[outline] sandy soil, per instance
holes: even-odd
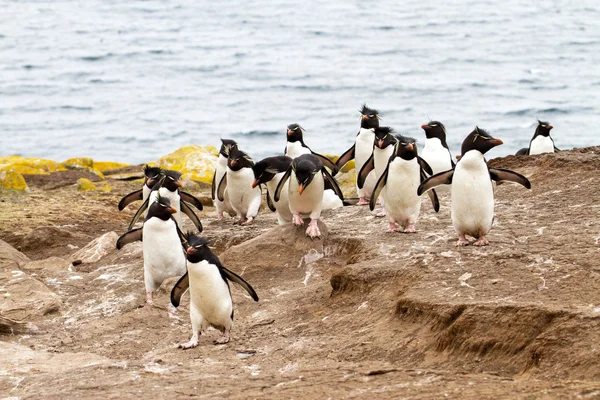
[[[109,179],[113,192],[76,192],[73,173],[30,179],[30,194],[0,192],[0,238],[24,254],[9,248],[0,249],[0,294],[7,301],[0,309],[1,317],[35,324],[40,332],[0,335],[0,398],[137,398],[142,394],[151,398],[504,398],[600,398],[600,218],[599,147],[539,156],[493,159],[490,165],[517,170],[530,178],[533,189],[505,183],[496,187],[496,218],[488,247],[455,248],[456,237],[450,221],[450,195],[441,195],[441,211],[435,215],[429,202],[424,202],[416,234],[387,234],[387,223],[365,207],[352,206],[324,213],[324,239],[311,241],[292,226],[277,227],[274,216],[263,210],[254,226],[242,227],[216,221],[214,209],[207,206],[201,216],[207,237],[214,243],[224,265],[244,276],[257,290],[261,300],[255,304],[242,289],[232,287],[236,316],[231,343],[215,347],[216,330],[201,338],[199,347],[184,351],[175,347],[191,335],[187,294],[177,312],[168,310],[168,295],[176,278],[164,283],[155,300],[156,307],[138,307],[144,300],[141,243],[132,244],[119,251],[110,246],[90,245],[90,251],[101,255],[100,260],[72,265],[73,258],[85,258],[84,246],[108,232],[123,233],[136,208],[132,206],[120,213],[115,206],[122,195],[139,187],[140,182]],[[203,188],[192,193],[205,198],[208,192]]]

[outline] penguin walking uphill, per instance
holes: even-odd
[[[254,175],[252,168],[254,164],[251,158],[244,152],[235,146],[230,149],[227,165],[227,169],[219,184],[217,192],[217,198],[221,201],[228,197],[232,207],[239,219],[234,223],[240,223],[244,225],[250,225],[256,217],[261,203],[261,191],[260,187],[253,187]]]
[[[142,228],[138,228],[130,231],[121,236],[117,242],[117,248],[120,249],[124,244],[139,240],[143,241],[143,251],[144,279],[146,291],[146,305],[153,305],[153,294],[165,279],[175,276],[180,276],[186,272],[186,260],[182,249],[177,225],[172,215],[178,212],[171,204],[169,198],[161,196],[157,191],[152,191],[156,194],[156,200],[150,206]]]
[[[491,229],[494,218],[494,189],[491,181],[510,181],[518,183],[529,189],[531,185],[528,179],[519,173],[505,169],[488,167],[483,155],[493,147],[503,144],[502,140],[494,138],[484,130],[477,127],[465,139],[462,144],[461,157],[454,169],[433,175],[421,184],[418,189],[418,195],[432,188],[442,184],[451,184],[452,221],[459,238],[456,246],[464,246],[469,244],[466,235],[476,238],[474,246],[483,246],[489,244],[486,236]]]
[[[222,265],[217,256],[212,253],[206,240],[191,233],[182,236],[182,240],[187,259],[187,271],[171,290],[171,302],[173,306],[179,307],[181,297],[188,288],[190,293],[190,316],[192,327],[192,337],[188,342],[180,345],[181,349],[189,349],[197,346],[199,337],[207,328],[211,326],[221,331],[222,335],[214,344],[224,344],[230,341],[230,331],[232,327],[234,314],[232,300],[228,281],[235,282],[245,289],[255,302],[259,300],[255,291],[248,282]]]
[[[293,159],[303,154],[312,154],[319,158],[325,166],[331,170],[332,175],[337,174],[337,167],[335,163],[328,158],[311,150],[304,142],[303,137],[304,129],[299,124],[295,123],[287,126],[287,141],[284,153],[287,156]]]
[[[547,122],[538,120],[538,124],[534,133],[534,135],[530,142],[529,148],[524,148],[519,150],[515,155],[533,155],[545,153],[552,153],[560,151],[554,144],[552,137],[550,135],[550,131],[554,127]]]
[[[356,138],[354,145],[340,156],[336,163],[338,171],[350,160],[355,159],[355,168],[357,176],[362,167],[372,154],[374,137],[374,129],[379,127],[379,114],[377,110],[368,108],[365,103],[360,111],[361,115],[361,126]],[[376,183],[375,174],[373,171],[367,177],[362,188],[357,187],[357,191],[359,198],[357,205],[365,205],[369,204],[367,200],[370,197]]]
[[[203,207],[199,200],[193,196],[179,190],[183,185],[180,172],[171,170],[163,170],[161,179],[156,184],[153,188],[148,197],[133,217],[128,228],[130,231],[137,221],[157,198],[158,195],[168,198],[172,206],[177,212],[174,218],[179,228],[183,230],[182,212],[186,214],[195,225],[200,232],[203,228],[199,218],[184,200],[189,200],[198,209],[202,211]]]
[[[372,154],[370,158],[366,161],[357,176],[357,185],[359,188],[363,188],[365,181],[373,169],[377,181],[383,173],[388,164],[390,158],[394,151],[394,146],[397,142],[397,138],[394,133],[393,129],[389,127],[379,127],[374,129],[374,140]],[[385,200],[385,191],[381,191],[379,200],[383,206]],[[384,206],[377,215],[378,217],[382,217],[386,216],[386,210]]]
[[[320,231],[318,227],[318,223],[323,205],[323,194],[326,180],[331,187],[333,187],[339,198],[343,201],[343,195],[335,180],[324,166],[320,159],[311,154],[303,154],[293,160],[291,165],[281,179],[275,192],[274,199],[277,203],[281,199],[283,190],[289,178],[288,193],[289,208],[292,214],[292,221],[296,226],[300,226],[304,224],[303,217],[309,217],[311,220],[306,230],[306,235],[312,238],[320,237]]]
[[[446,130],[444,125],[438,121],[431,121],[420,126],[425,131],[426,137],[425,145],[422,152],[421,156],[430,166],[434,174],[452,169],[455,165],[453,158],[446,141]]]
[[[278,184],[285,173],[290,167],[292,163],[292,158],[285,156],[275,156],[266,158],[258,162],[253,166],[253,170],[255,179],[251,186],[254,188],[261,184],[265,184],[267,188],[267,203],[270,210],[276,213],[278,223],[282,225],[292,221],[292,214],[289,208],[288,194],[287,185],[282,191],[279,201],[274,201],[274,195]]]
[[[137,190],[126,195],[119,201],[118,208],[120,212],[128,205],[135,201],[141,200],[145,202],[149,195],[153,187],[162,177],[163,172],[160,167],[151,167],[148,165],[144,165],[143,170],[145,178],[143,183],[142,189]]]
[[[211,196],[216,208],[218,216],[218,220],[222,220],[224,212],[227,212],[230,216],[234,216],[235,212],[231,206],[228,196],[225,195],[223,201],[219,200],[216,194],[217,190],[217,186],[227,171],[227,161],[231,147],[237,147],[237,143],[233,140],[229,139],[221,139],[222,144],[219,152],[219,156],[216,165],[211,187]]]
[[[389,222],[388,232],[401,231],[405,233],[416,233],[414,226],[420,213],[421,203],[421,196],[417,192],[418,187],[426,178],[426,173],[431,174],[431,168],[425,160],[418,156],[416,140],[408,137],[398,136],[392,154],[389,158],[384,171],[379,178],[370,201],[370,209],[374,209],[377,197],[383,190],[385,201],[384,205]],[[436,192],[432,189],[429,193],[435,212],[439,212],[439,203]]]

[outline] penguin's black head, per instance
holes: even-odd
[[[171,206],[169,198],[158,195],[157,200],[150,205],[146,218],[146,221],[153,217],[156,217],[164,221],[170,220],[172,214],[177,213],[176,209]]]
[[[256,163],[252,168],[254,173],[255,179],[251,187],[254,188],[259,185],[269,182],[278,173],[287,171],[292,163],[292,158],[285,156],[275,156],[266,158]]]
[[[148,165],[144,165],[143,169],[145,177],[145,185],[150,188],[152,188],[160,179],[162,175],[163,170],[159,167],[151,167]]]
[[[209,242],[205,239],[197,235],[192,232],[189,232],[183,235],[184,239],[183,243],[186,253],[187,260],[193,263],[200,262],[206,260],[210,262],[216,257],[212,252],[209,246]]]
[[[163,170],[164,178],[165,178],[163,182],[162,186],[168,189],[169,191],[174,192],[183,186],[183,182],[181,180],[181,172],[176,171],[172,170]]]
[[[293,124],[288,125],[287,130],[287,141],[290,142],[295,142],[299,141],[303,144],[303,134],[304,130],[299,124],[295,123]]]
[[[371,129],[379,127],[379,113],[377,110],[368,108],[365,103],[360,111],[361,115],[361,128],[367,129]]]
[[[446,131],[445,127],[441,122],[437,121],[430,121],[426,124],[421,125],[421,127],[425,132],[427,139],[435,138],[439,138],[442,143],[446,143]]]
[[[255,165],[249,155],[242,151],[236,146],[231,148],[227,162],[227,166],[233,171],[238,171],[243,168],[251,168]]]
[[[316,174],[321,172],[323,165],[322,161],[312,154],[304,154],[292,160],[292,168],[296,176],[297,181],[299,185],[299,194],[301,194],[312,181]]]
[[[389,127],[377,127],[374,131],[375,135],[374,142],[374,146],[379,148],[384,149],[391,145],[395,144],[397,140],[394,134],[395,133],[393,129]]]
[[[219,153],[225,157],[227,158],[232,147],[237,147],[237,144],[234,140],[230,139],[221,139],[222,144]]]
[[[535,137],[539,135],[547,137],[551,136],[550,135],[550,130],[553,129],[553,126],[547,122],[538,120],[538,123],[534,136]]]
[[[396,146],[396,152],[397,156],[403,159],[408,161],[414,159],[418,155],[417,148],[416,139],[411,137],[398,136],[398,142]]]
[[[462,144],[461,153],[461,157],[465,155],[468,151],[472,150],[476,150],[484,154],[495,146],[501,145],[504,143],[499,139],[493,138],[490,134],[483,129],[476,126],[474,131],[469,134],[465,139]]]

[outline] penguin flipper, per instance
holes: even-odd
[[[140,207],[137,211],[135,215],[133,217],[128,227],[128,230],[132,230],[133,227],[138,220],[142,215],[147,208],[148,209],[150,196],[148,196],[148,197]]]
[[[555,145],[554,147],[554,151],[556,152],[560,152],[562,150],[558,149]]]
[[[219,183],[217,191],[217,197],[219,201],[224,201],[224,194],[227,184],[227,173],[225,173]]]
[[[344,197],[342,192],[337,182],[329,172],[324,168],[323,167],[322,171],[325,183],[325,186],[329,186],[328,188],[333,190],[343,203]]]
[[[119,211],[123,210],[126,206],[135,201],[144,199],[143,198],[143,189],[139,189],[124,196],[120,201],[118,205],[118,207]]]
[[[121,235],[118,239],[116,243],[116,248],[119,250],[127,244],[137,241],[143,241],[143,228],[140,227],[129,231]]]
[[[417,155],[417,160],[422,170],[423,171],[425,171],[429,176],[433,175],[433,171],[429,164],[428,164],[426,160]]]
[[[454,172],[454,168],[450,170],[441,172],[430,177],[423,182],[421,184],[418,188],[417,193],[418,195],[422,195],[426,191],[437,186],[444,184],[451,184]]]
[[[279,182],[277,187],[275,191],[274,198],[275,202],[279,202],[280,198],[281,191],[286,181],[290,178],[292,170],[291,166],[290,166],[283,176]]]
[[[241,277],[233,272],[224,267],[221,266],[221,271],[224,276],[231,281],[237,283],[245,289],[255,302],[259,300],[258,296],[255,291],[250,284]]]
[[[216,192],[216,168],[214,172],[211,184],[211,197],[213,201],[215,200]]]
[[[370,201],[369,202],[369,206],[371,211],[374,210],[376,204],[379,197],[381,191],[385,186],[387,184],[387,180],[389,171],[389,163],[385,170],[379,178],[371,195]]]
[[[311,150],[310,150],[312,154],[320,159],[325,166],[331,170],[331,174],[333,175],[337,174],[338,170],[338,168],[337,164],[332,161],[328,158]]]
[[[531,184],[529,180],[524,176],[516,172],[507,169],[497,168],[489,168],[489,171],[491,179],[497,181],[509,181],[514,182],[520,184],[528,189],[531,189]]]
[[[182,200],[192,205],[196,208],[201,211],[203,210],[203,206],[199,199],[198,199],[194,196],[186,192],[180,191],[179,193],[181,200]]]
[[[528,155],[529,153],[529,148],[523,148],[519,150],[518,150],[516,154],[514,155]]]
[[[270,196],[268,189],[267,190],[266,198],[268,207],[272,212],[276,212],[276,209],[274,205]]]
[[[187,270],[186,272],[177,282],[174,286],[171,292],[170,297],[171,304],[175,307],[179,306],[182,295],[188,290],[189,286],[189,278]]]
[[[345,152],[340,156],[336,162],[336,167],[338,171],[347,163],[351,160],[355,158],[355,144],[353,144],[352,147]]]
[[[432,203],[435,212],[439,212],[440,205],[438,197],[436,192],[433,188],[427,192],[427,193]],[[427,180],[427,176],[424,171],[425,170],[421,169],[420,174],[421,179],[421,183]]]
[[[364,163],[359,172],[356,179],[357,179],[357,185],[359,189],[362,189],[369,173],[374,169],[374,157],[373,153],[372,153],[368,160]]]
[[[199,218],[189,206],[186,202],[182,201],[180,201],[181,211],[185,214],[187,215],[197,228],[199,232],[202,232],[203,228],[201,222]]]

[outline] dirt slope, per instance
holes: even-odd
[[[263,211],[251,228],[216,221],[213,207],[201,214],[206,236],[214,243],[224,265],[244,276],[256,288],[261,300],[256,304],[240,288],[232,288],[236,317],[230,344],[213,346],[216,330],[201,338],[199,347],[184,352],[175,347],[191,335],[187,294],[177,313],[167,309],[168,294],[176,278],[164,283],[152,308],[137,308],[144,301],[141,244],[130,244],[120,251],[91,246],[90,251],[101,255],[100,260],[74,265],[70,262],[87,254],[82,248],[107,232],[123,233],[136,208],[118,212],[115,206],[122,195],[137,188],[140,183],[109,180],[114,191],[80,194],[70,181],[60,184],[37,177],[30,194],[1,193],[0,238],[9,244],[0,245],[0,293],[13,304],[0,309],[1,316],[35,324],[42,333],[0,336],[0,394],[17,398],[135,398],[142,394],[155,398],[433,398],[513,398],[600,397],[600,263],[599,147],[539,156],[493,159],[490,165],[517,170],[530,178],[533,189],[505,183],[496,187],[496,217],[488,248],[455,248],[456,237],[450,221],[450,194],[441,195],[442,208],[437,215],[425,199],[416,234],[386,234],[387,223],[364,207],[349,207],[324,213],[324,239],[311,241],[292,226],[277,227],[274,216]],[[37,298],[44,307],[32,309],[32,300]]]

